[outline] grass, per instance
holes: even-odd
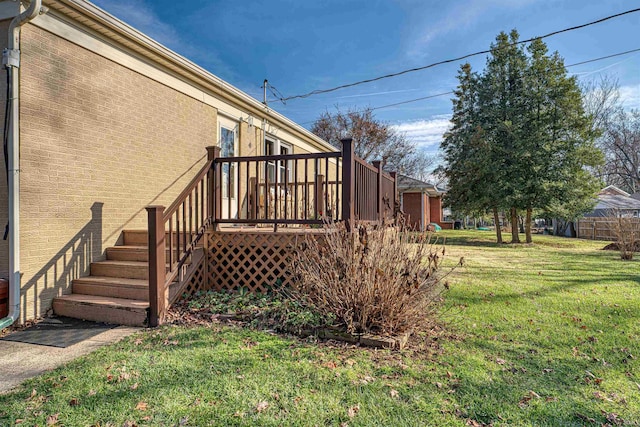
[[[402,352],[377,351],[302,341],[269,333],[218,324],[195,327],[173,326],[142,332],[27,382],[10,394],[0,396],[0,425],[26,425],[103,426],[144,425],[163,426],[252,425],[445,426],[485,425],[526,426],[640,425],[640,261],[621,262],[617,251],[599,251],[603,243],[534,235],[535,246],[496,245],[490,232],[447,231],[448,263],[453,264],[464,255],[465,265],[448,278],[452,287],[440,312],[445,330]]]

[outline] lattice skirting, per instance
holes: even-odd
[[[279,286],[287,286],[292,284],[292,275],[289,269],[289,262],[296,249],[303,245],[308,235],[317,238],[322,234],[312,234],[286,231],[273,233],[244,231],[228,232],[207,232],[207,242],[206,247],[208,256],[207,287],[218,290],[236,290],[245,289],[252,292],[264,292]]]
[[[207,258],[203,256],[203,260],[198,265],[193,272],[190,278],[188,278],[188,282],[185,286],[183,293],[189,296],[192,296],[199,291],[203,291],[209,288],[207,283],[206,276],[206,272],[207,268],[206,263]]]

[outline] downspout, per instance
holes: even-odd
[[[8,160],[8,206],[9,228],[9,307],[8,316],[0,320],[0,330],[11,325],[18,319],[20,312],[20,293],[21,287],[19,225],[20,172],[19,165],[19,129],[19,107],[20,27],[42,13],[46,13],[46,8],[42,8],[42,0],[32,0],[26,10],[11,21],[8,31],[8,48],[3,51],[2,61],[7,70],[8,76],[8,113],[7,154]]]

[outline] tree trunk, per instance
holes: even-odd
[[[501,227],[500,225],[499,214],[498,210],[495,206],[493,209],[493,213],[496,232],[497,242],[499,244],[503,243],[502,236]]]
[[[525,227],[526,239],[526,243],[532,243],[532,232],[531,228],[532,216],[532,208],[528,207],[526,211]]]
[[[515,207],[512,207],[510,211],[511,215],[511,227],[512,239],[511,243],[520,243],[518,231],[519,223],[518,219],[517,210]]]

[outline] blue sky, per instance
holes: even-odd
[[[487,49],[499,31],[517,29],[523,39],[581,24],[637,7],[640,2],[619,0],[596,1],[582,0],[462,0],[458,1],[406,0],[272,0],[268,1],[146,0],[94,0],[95,4],[254,97],[262,101],[262,82],[265,78],[286,97],[383,75]],[[307,98],[270,103],[271,107],[307,128],[322,111],[381,106],[450,91],[457,85],[455,77],[460,62]],[[640,47],[640,12],[545,39],[550,51],[557,50],[571,64]],[[451,105],[450,95],[375,111],[376,117],[392,124],[427,151],[434,154],[450,117]],[[626,108],[640,108],[640,51],[632,54],[570,68],[582,80],[598,79],[603,73],[619,80],[621,99]],[[468,60],[477,71],[482,70],[486,57],[476,57]]]

